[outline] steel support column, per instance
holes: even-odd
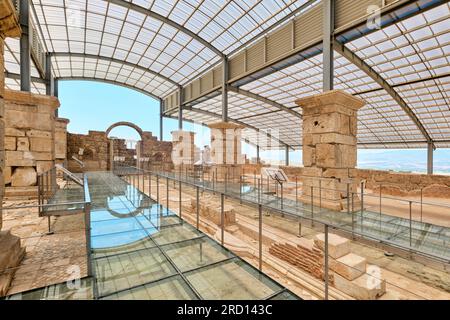
[[[228,122],[228,84],[227,86],[228,78],[228,59],[224,56],[222,65],[223,69],[222,86],[222,121],[227,122]]]
[[[159,137],[160,135],[160,141],[163,141],[163,108],[164,110],[163,106],[163,102],[164,103],[162,99],[159,100],[160,106],[160,117],[159,121],[160,127],[160,132]]]
[[[433,157],[434,147],[433,143],[428,143],[427,152],[427,174],[433,174],[434,168],[434,163]]]
[[[289,166],[290,162],[289,155],[289,146],[286,146],[285,153],[285,165],[288,166]]]
[[[31,55],[30,50],[29,27],[29,0],[20,0],[20,12],[19,21],[22,31],[20,42],[20,73],[21,77],[20,81],[21,91],[31,91]]]
[[[256,152],[257,158],[256,156],[257,160],[257,164],[260,164],[261,160],[260,159],[260,148],[258,144],[256,147]]]
[[[53,79],[53,96],[57,97],[58,99],[59,93],[59,80],[57,79]],[[55,115],[57,118],[59,114],[58,107],[55,111]]]
[[[335,0],[324,0],[323,3],[323,92],[333,90],[334,86],[334,63],[333,42],[334,24]]]
[[[54,86],[52,72],[51,60],[51,56],[48,52],[46,55],[45,69],[45,73],[46,91],[46,95],[53,96],[54,94]]]
[[[184,99],[183,94],[183,89],[181,85],[178,90],[179,105],[178,106],[178,130],[182,130],[183,128],[183,103]]]

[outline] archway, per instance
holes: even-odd
[[[138,126],[131,122],[121,121],[110,125],[106,131],[106,136],[110,139],[109,152],[109,157],[110,169],[113,170],[116,165],[120,165],[120,163],[133,166],[140,168],[141,164],[141,157],[143,150],[144,133],[142,129]],[[134,155],[128,148],[128,144],[126,139],[109,138],[109,135],[114,128],[120,127],[121,126],[125,126],[134,129],[138,133],[140,137],[140,141],[137,141],[135,145],[135,150]]]

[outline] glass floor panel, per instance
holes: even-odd
[[[282,287],[238,258],[187,273],[186,278],[204,299],[213,300],[226,300],[233,299],[237,300],[256,299],[258,300],[265,299],[282,290]]]
[[[103,298],[106,300],[193,300],[197,299],[195,294],[181,277],[182,276],[174,276],[132,289],[123,291],[117,293]]]
[[[258,271],[210,238],[179,218],[175,213],[158,204],[111,172],[88,172],[87,176],[92,203],[91,220],[90,254],[93,277],[88,280],[81,280],[83,291],[75,292],[63,283],[24,293],[22,298],[33,299],[223,299],[263,299],[270,298],[286,290],[268,277]],[[7,298],[21,298],[16,295]]]
[[[214,263],[234,257],[234,255],[222,247],[218,244],[213,242],[206,238],[199,238],[201,239],[189,240],[178,243],[166,245],[161,247],[178,268],[182,272],[202,267]]]
[[[172,275],[176,274],[176,271],[158,248],[151,248],[147,250],[142,250],[96,259],[93,261],[94,267],[94,272],[98,289],[98,296],[104,296],[109,295],[118,291],[134,287]]]

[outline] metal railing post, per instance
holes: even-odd
[[[86,228],[85,232],[86,236],[86,243],[87,263],[87,272],[88,276],[92,276],[93,275],[92,271],[91,252],[91,225],[90,221],[91,209],[91,204],[92,203],[89,202],[85,203],[85,224]]]
[[[151,189],[152,183],[152,176],[151,171],[148,176],[149,180],[149,190],[148,188],[149,192],[149,196],[151,199],[152,195],[152,191]]]
[[[298,178],[296,175],[295,180],[295,186],[296,192],[295,190],[296,194],[296,206],[298,206]]]
[[[420,222],[423,222],[423,187],[421,187],[421,191],[420,200],[421,203],[420,208]]]
[[[221,227],[221,245],[224,246],[224,226],[225,222],[224,215],[224,193],[221,193],[221,219],[220,223]]]
[[[261,204],[261,188],[262,182],[261,184],[261,179],[258,179],[257,190],[258,205],[259,204]]]
[[[199,210],[200,212],[199,203],[199,186],[196,186],[196,227],[198,231],[199,229]]]
[[[328,226],[329,225],[325,224],[325,233],[324,256],[324,263],[325,283],[325,292],[324,299],[327,300],[328,300],[329,283],[329,274],[328,276],[329,266],[328,247]]]
[[[311,225],[314,226],[314,188],[315,187],[311,186]]]
[[[258,206],[259,225],[259,235],[258,233],[259,241],[259,270],[262,271],[262,221],[263,217],[262,212],[262,206],[260,203]]]
[[[166,211],[168,215],[169,213],[169,179],[170,178],[166,177]]]
[[[182,217],[182,184],[180,179],[179,184],[179,210],[180,220]]]
[[[412,247],[412,201],[409,201],[409,246]]]
[[[157,173],[156,178],[156,195],[158,207],[160,210],[161,206],[160,202],[159,189],[159,176]]]
[[[363,220],[364,202],[364,181],[361,181],[360,186],[361,190],[360,191],[360,195],[361,201],[360,206],[361,230],[362,233],[363,229]]]
[[[240,174],[239,179],[239,194],[240,204],[242,204],[242,177]]]
[[[322,195],[321,180],[319,177],[319,206],[321,212],[322,206]]]
[[[280,186],[281,192],[281,210],[285,209],[284,208],[284,189],[283,184],[282,182]]]

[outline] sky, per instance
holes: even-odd
[[[92,81],[59,81],[59,97],[61,104],[58,116],[70,119],[68,126],[68,132],[87,134],[89,130],[105,131],[111,124],[121,121],[131,122],[139,126],[142,130],[152,132],[154,136],[159,136],[159,101],[137,91],[116,85]],[[365,168],[404,171],[426,172],[427,150],[416,150],[358,150],[358,167]],[[438,149],[434,154],[435,172],[440,173],[450,174],[450,149]],[[210,135],[209,129],[197,124],[197,125],[187,122],[183,124],[184,129],[196,132],[195,143],[199,148],[209,143]],[[139,134],[132,128],[121,126],[112,130],[109,136],[133,140],[139,140]],[[171,141],[171,131],[177,130],[178,122],[174,119],[164,118],[164,141]],[[261,158],[282,161],[285,157],[285,151],[277,152],[261,152]],[[290,152],[290,160],[292,165],[301,165],[301,151]],[[250,158],[257,156],[254,146],[243,144],[243,152]]]

